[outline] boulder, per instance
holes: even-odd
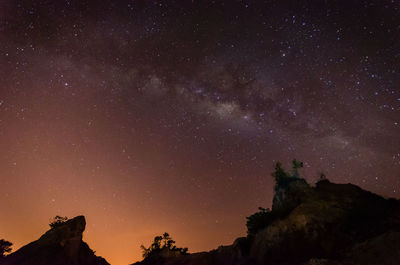
[[[13,253],[9,255],[3,260],[2,265],[109,265],[106,260],[100,257],[96,256],[86,243],[82,241],[83,233],[85,229],[86,223],[84,216],[78,216],[63,223],[49,230],[37,240],[25,246]]]

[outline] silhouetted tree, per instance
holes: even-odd
[[[246,218],[247,220],[246,224],[247,228],[247,232],[248,236],[253,236],[260,230],[266,227],[273,219],[273,215],[270,209],[266,209],[261,207],[259,207],[259,211]]]
[[[271,174],[274,178],[275,182],[275,188],[287,184],[293,180],[294,179],[299,179],[300,177],[298,170],[298,169],[303,167],[303,162],[302,162],[295,159],[292,161],[292,174],[287,173],[282,167],[282,164],[278,161],[275,166],[275,172]]]
[[[0,239],[0,258],[1,258],[5,257],[6,253],[10,253],[12,249],[11,246],[14,245],[10,242],[3,239]]]
[[[166,232],[165,232],[162,237],[164,238],[162,239],[165,247],[166,246],[168,248],[172,248],[175,243],[174,239],[173,241],[172,239],[168,233]]]
[[[298,162],[295,158],[292,162],[293,166],[292,165],[293,174],[292,172],[292,177],[298,178],[300,177],[298,171],[298,169],[303,167],[303,162],[299,161]]]
[[[62,217],[57,215],[57,216],[54,217],[51,221],[49,225],[51,228],[55,228],[65,223],[68,219],[68,217]]]
[[[277,162],[275,166],[275,171],[276,172],[272,173],[272,177],[273,176],[275,181],[275,185],[279,185],[283,180],[289,177],[289,175],[284,171],[280,162]]]
[[[291,174],[287,172],[282,168],[282,164],[278,161],[275,165],[275,170],[272,174],[275,182],[275,194],[280,190],[288,187],[293,182],[298,182],[303,183],[307,186],[308,185],[303,178],[301,180],[298,170],[303,167],[303,162],[294,159],[292,162],[292,170]],[[247,221],[246,223],[248,236],[253,236],[260,230],[266,227],[274,220],[280,216],[278,215],[283,213],[282,212],[278,213],[276,210],[274,211],[260,207],[259,206],[259,211],[248,217],[246,217]]]
[[[150,252],[150,248],[147,248],[143,245],[140,246],[140,247],[142,251],[142,256],[143,258],[147,258],[149,256]]]
[[[163,251],[171,251],[178,252],[181,254],[187,254],[188,248],[179,248],[175,246],[175,241],[171,238],[169,234],[165,232],[162,236],[156,236],[154,239],[152,244],[147,248],[143,245],[140,246],[142,253],[143,258],[147,258],[151,256],[159,254]]]

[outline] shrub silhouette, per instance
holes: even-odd
[[[175,242],[166,231],[162,236],[156,236],[154,239],[152,244],[147,248],[143,245],[139,246],[142,250],[142,255],[144,259],[151,257],[159,255],[163,252],[174,252],[180,254],[187,254],[188,250],[188,248],[179,248],[175,246]]]
[[[296,178],[300,178],[298,171],[298,169],[303,167],[303,162],[299,161],[298,162],[295,158],[292,162],[293,166],[292,164],[292,177]]]
[[[5,257],[6,253],[10,253],[12,249],[11,246],[14,245],[10,242],[3,239],[0,239],[0,258],[1,258]]]
[[[281,188],[285,188],[289,186],[291,182],[302,180],[306,183],[302,178],[301,180],[298,170],[303,167],[303,162],[294,159],[292,162],[292,172],[290,173],[286,172],[282,167],[282,165],[279,161],[275,165],[275,171],[272,173],[275,183],[274,189],[276,194]],[[247,221],[246,223],[248,236],[252,237],[260,230],[266,227],[274,220],[280,216],[278,215],[282,215],[282,210],[281,212],[273,211],[260,207],[259,206],[259,211],[248,217],[246,217]]]
[[[277,162],[275,166],[275,171],[272,175],[275,181],[275,186],[277,186],[282,183],[287,179],[290,177],[288,173],[286,173],[282,167],[281,163],[279,162]]]
[[[327,180],[327,178],[325,174],[324,173],[320,173],[319,177],[319,181],[323,181]]]
[[[266,227],[274,218],[273,213],[269,210],[271,209],[267,209],[260,207],[259,206],[259,211],[246,218],[247,220],[246,224],[247,228],[247,232],[248,236],[252,237],[253,236],[260,230]]]
[[[295,158],[292,162],[292,174],[288,173],[282,168],[282,164],[279,162],[276,163],[275,168],[275,172],[271,173],[275,181],[275,190],[280,187],[286,185],[295,179],[299,179],[300,177],[298,170],[298,169],[303,167],[303,162],[297,161]]]
[[[56,216],[51,220],[49,225],[52,229],[58,227],[63,224],[68,220],[68,217],[63,217],[56,215],[58,216]]]

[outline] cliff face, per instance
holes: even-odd
[[[282,185],[275,187],[275,191],[273,199],[272,210],[280,214],[280,215],[284,215],[288,213],[301,203],[307,195],[311,190],[311,188],[304,179],[298,178],[290,178]]]
[[[3,260],[2,265],[110,265],[102,258],[96,256],[86,243],[82,241],[82,234],[85,229],[86,223],[84,216],[78,216],[48,231],[36,241],[29,244],[9,255]]]
[[[400,205],[398,201],[385,199],[369,192],[365,191],[354,185],[348,184],[334,184],[327,181],[322,181],[305,196],[301,202],[284,218],[278,219],[257,234],[252,245],[250,256],[259,264],[288,264],[297,264],[315,258],[333,259],[356,264],[355,253],[361,253],[354,248],[359,244],[370,247],[369,251],[373,251],[379,244],[369,244],[368,242],[374,242],[379,237],[386,233],[392,233],[396,234],[400,227]],[[376,264],[367,262],[361,264]]]
[[[253,237],[241,238],[235,241],[234,245],[222,247],[209,252],[191,254],[183,257],[166,258],[155,261],[147,260],[136,264],[141,265],[165,264],[172,265],[264,265],[268,264],[319,265],[359,264],[368,265],[378,264],[385,265],[399,264],[400,256],[400,201],[392,199],[388,200],[350,184],[335,184],[326,180],[318,182],[315,187],[311,187],[301,181],[296,181],[282,189],[278,187],[272,211],[276,217]]]

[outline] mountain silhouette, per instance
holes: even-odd
[[[86,243],[82,241],[82,235],[85,229],[86,223],[84,216],[78,216],[54,227],[48,231],[37,240],[21,248],[15,252],[10,254],[0,261],[0,265],[109,265],[109,263],[104,259],[95,255]]]

